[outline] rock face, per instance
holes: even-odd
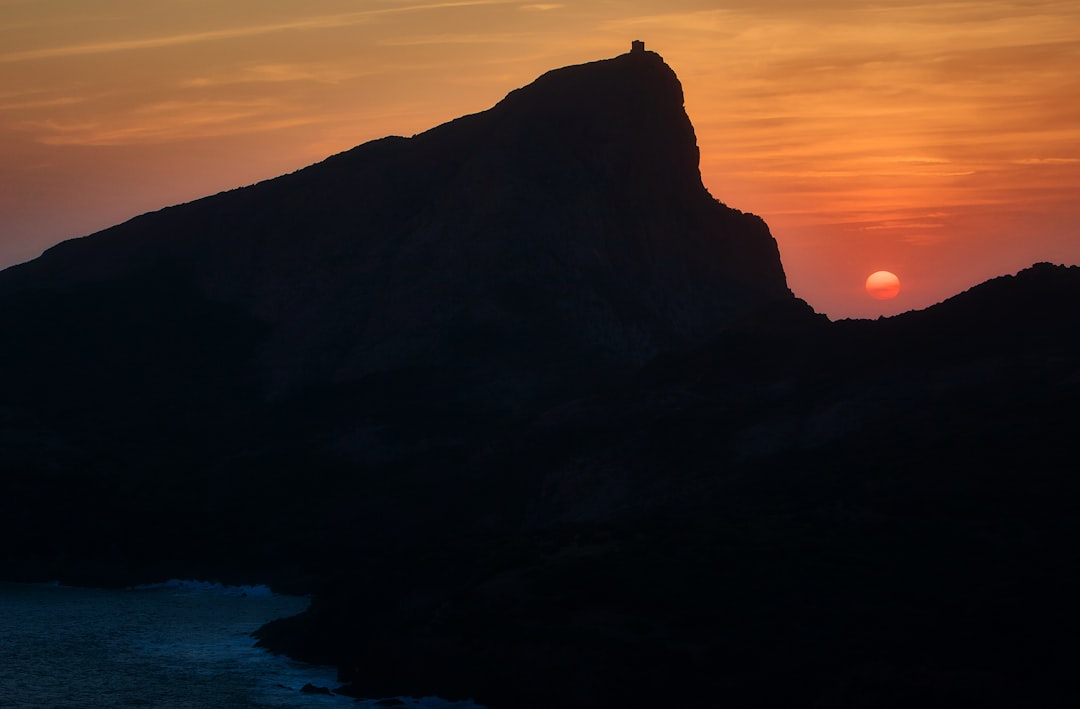
[[[696,142],[677,77],[657,54],[639,52],[550,72],[491,108],[412,137],[376,140],[289,175],[141,216],[97,234],[59,244],[34,261],[0,272],[0,559],[12,576],[122,584],[159,574],[306,583],[341,555],[385,554],[372,539],[394,534],[411,546],[441,524],[458,545],[473,526],[517,524],[539,470],[519,470],[499,450],[546,408],[625,378],[658,352],[694,349],[731,329],[770,322],[813,323],[815,315],[787,289],[776,245],[763,221],[716,202],[701,185]],[[568,516],[604,515],[622,503],[616,494]],[[40,525],[45,517],[65,520],[63,525]]]
[[[312,659],[333,659],[358,697],[412,692],[474,698],[493,708],[703,706],[759,707],[1018,706],[1035,697],[1040,706],[1070,706],[1080,695],[1071,667],[1079,655],[1070,638],[1080,631],[1075,566],[1080,535],[1074,512],[1080,496],[1075,436],[1080,400],[1080,268],[1041,264],[1013,276],[995,279],[925,311],[874,321],[844,321],[796,333],[725,333],[715,345],[686,356],[661,357],[620,388],[553,406],[503,447],[473,460],[472,471],[490,464],[489,484],[508,470],[498,500],[519,510],[514,522],[478,521],[471,531],[443,518],[421,542],[399,532],[378,537],[382,553],[366,552],[361,563],[342,565],[306,615],[270,624],[260,632],[265,645]],[[359,520],[376,508],[357,505]]]
[[[701,184],[696,141],[676,76],[656,53],[636,52],[608,60],[552,71],[483,113],[467,116],[414,137],[377,140],[293,174],[142,217],[90,237],[60,244],[35,261],[0,274],[0,296],[29,291],[76,291],[138,278],[173,278],[178,298],[217,303],[266,327],[257,354],[259,379],[267,392],[293,391],[313,383],[340,382],[391,371],[440,369],[499,401],[514,400],[563,379],[634,368],[661,351],[701,345],[742,316],[770,307],[799,305],[787,288],[775,243],[761,219],[722,206]]]
[[[346,696],[470,696],[493,708],[685,706],[1077,706],[1076,550],[1080,547],[1080,460],[1075,443],[1080,396],[1080,269],[1045,264],[984,284],[926,311],[875,321],[823,322],[788,291],[773,241],[760,219],[727,208],[705,193],[678,82],[658,55],[638,53],[549,73],[492,108],[413,137],[378,140],[286,177],[157,212],[51,250],[34,262],[0,273],[0,577],[120,585],[166,578],[219,578],[315,593],[310,612],[263,627],[261,643],[301,659],[337,663]]]

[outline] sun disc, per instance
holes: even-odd
[[[896,296],[900,290],[900,282],[898,277],[894,274],[888,271],[878,271],[871,274],[867,279],[865,285],[865,289],[870,296],[876,299],[890,299]]]

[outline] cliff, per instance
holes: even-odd
[[[258,377],[265,392],[293,391],[318,383],[349,381],[393,371],[438,369],[504,405],[565,381],[630,370],[660,352],[704,344],[738,319],[778,304],[799,308],[787,287],[775,242],[762,220],[718,204],[701,185],[696,141],[676,76],[657,54],[640,52],[551,72],[484,112],[464,117],[411,138],[389,138],[368,143],[291,175],[147,215],[92,236],[63,243],[35,261],[0,273],[0,296],[80,291],[92,299],[95,286],[128,280],[172,278],[175,299],[207,300],[265,327],[256,352]]]
[[[774,242],[762,221],[717,203],[702,187],[694,136],[675,75],[655,53],[637,53],[551,72],[491,108],[412,137],[377,140],[290,175],[154,213],[56,248],[0,277],[0,577],[120,585],[176,576],[258,582],[315,594],[311,612],[261,629],[262,644],[302,659],[336,663],[350,694],[471,696],[494,709],[616,706],[1076,706],[1076,548],[1080,548],[1077,417],[1080,401],[1080,269],[1044,264],[979,286],[932,308],[878,321],[825,322],[788,291]]]

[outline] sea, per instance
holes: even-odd
[[[256,647],[252,632],[269,620],[296,614],[308,608],[308,598],[274,594],[266,586],[227,586],[204,582],[175,580],[164,583],[119,590],[68,587],[57,584],[0,584],[0,708],[82,709],[88,707],[174,709],[205,707],[237,708],[386,707],[437,709],[484,709],[473,702],[451,702],[435,697],[379,697],[363,700],[337,695],[301,693],[306,684],[331,690],[338,686],[335,668],[297,662]]]

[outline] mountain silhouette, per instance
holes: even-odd
[[[213,301],[265,326],[256,364],[261,383],[270,392],[400,370],[437,368],[469,382],[469,388],[516,399],[575,372],[594,378],[609,370],[634,368],[661,351],[700,345],[734,320],[778,304],[792,304],[775,243],[762,219],[722,206],[701,185],[696,141],[676,76],[656,53],[636,52],[607,60],[550,72],[491,108],[410,138],[388,138],[369,143],[288,176],[143,216],[93,236],[63,243],[29,264],[10,269],[0,277],[0,293],[71,291],[126,279],[172,279],[176,298]]]
[[[55,248],[0,275],[0,577],[118,586],[179,576],[266,583],[314,596],[309,612],[261,628],[260,643],[300,659],[337,664],[347,694],[471,696],[490,707],[705,706],[1070,706],[1076,698],[1076,550],[1079,546],[1076,429],[1080,387],[1080,268],[1042,264],[985,283],[925,310],[888,318],[829,322],[789,292],[775,242],[761,219],[718,203],[701,185],[696,142],[677,77],[658,55],[637,49],[623,56],[549,72],[489,109],[411,137],[376,140],[286,176],[156,212]]]

